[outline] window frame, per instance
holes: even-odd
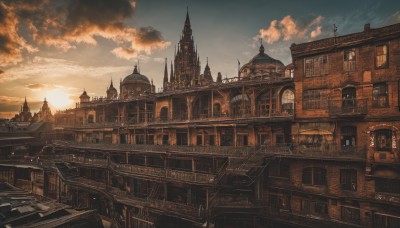
[[[376,45],[375,50],[375,68],[378,69],[387,68],[389,65],[389,48],[388,44],[385,43],[383,44]],[[381,48],[379,47],[384,47],[387,49],[383,51],[383,54],[379,54],[379,52],[378,48]],[[378,64],[379,60],[380,62],[379,57],[381,57],[385,59],[385,62],[379,65]],[[386,54],[385,52],[386,50]]]
[[[327,171],[325,168],[315,167],[307,167],[302,169],[302,184],[306,185],[315,186],[327,186]],[[306,175],[309,174],[310,176]]]
[[[322,76],[327,75],[329,74],[330,66],[329,56],[328,54],[325,54],[321,55],[304,58],[304,74],[305,78],[319,77]]]
[[[379,129],[374,131],[374,136],[375,140],[374,145],[374,149],[377,151],[392,151],[393,147],[393,131],[389,129]],[[386,146],[381,146],[382,143],[379,143],[379,136],[387,136],[385,137],[388,142],[387,144],[386,142]]]
[[[341,220],[347,222],[355,224],[360,224],[361,219],[360,218],[360,208],[344,206],[341,206],[341,213],[340,211]]]
[[[372,107],[375,108],[385,108],[389,107],[389,89],[387,83],[377,83],[373,85],[372,94]],[[383,104],[380,103],[381,98],[385,98],[385,103]]]
[[[302,96],[302,109],[305,110],[317,110],[315,109],[323,110],[327,110],[328,108],[328,91],[323,89],[312,89],[308,90],[304,90]]]
[[[353,169],[340,169],[340,185],[342,190],[351,191],[357,191],[357,170]]]
[[[356,48],[350,48],[343,51],[343,71],[347,72],[351,72],[356,70]],[[352,54],[354,55],[351,55]]]

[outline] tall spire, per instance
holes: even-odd
[[[192,35],[192,30],[191,28],[189,15],[188,6],[187,8],[187,12],[186,16],[185,23],[183,31],[183,38],[190,39],[191,39]]]
[[[165,63],[164,76],[163,82],[164,84],[164,88],[167,82],[168,84],[168,77],[167,62],[167,58],[165,58]]]
[[[175,80],[174,74],[172,61],[171,60],[171,65],[170,78],[170,82],[174,82]]]

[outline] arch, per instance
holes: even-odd
[[[294,113],[294,100],[295,98],[293,90],[289,88],[285,88],[281,94],[281,99],[280,97],[281,103],[281,112],[283,113],[287,113],[291,115],[295,114]]]
[[[276,107],[276,95],[273,90],[267,90],[260,94],[259,94],[256,100],[256,114],[259,116],[268,116],[274,113],[275,113]]]
[[[204,94],[197,96],[193,102],[192,109],[192,118],[195,119],[207,118],[209,117],[211,113],[210,108],[210,98],[208,94]]]
[[[213,116],[216,117],[220,117],[221,115],[221,105],[218,103],[214,103],[213,106]]]
[[[160,120],[163,121],[167,121],[168,119],[168,107],[165,106],[161,108],[160,113]]]
[[[172,99],[172,115],[174,119],[179,120],[187,120],[188,118],[188,107],[187,102],[185,97],[176,97]]]
[[[230,100],[231,108],[231,112],[233,116],[240,116],[251,113],[251,104],[250,99],[248,95],[239,94],[235,96]]]

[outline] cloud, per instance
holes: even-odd
[[[34,52],[38,50],[27,43],[25,39],[18,35],[18,30],[17,26],[20,20],[16,16],[14,9],[12,7],[8,6],[3,2],[0,2],[0,61],[0,65],[4,65],[15,64],[22,60],[22,51]]]
[[[25,86],[27,88],[33,90],[40,90],[48,86],[46,84],[36,83],[34,84],[29,84]]]
[[[385,24],[388,25],[398,23],[400,23],[400,10],[396,12],[390,16],[387,20]]]
[[[53,83],[59,84],[63,80],[68,83],[74,83],[70,79],[74,77],[79,77],[81,80],[83,75],[87,78],[97,78],[97,79],[114,75],[123,75],[123,72],[130,71],[132,67],[120,66],[82,66],[76,62],[58,58],[51,58],[39,56],[35,56],[32,60],[22,64],[21,63],[17,69],[16,67],[8,69],[7,71],[0,75],[0,83],[25,79],[23,80],[29,79],[32,85],[38,82],[46,82],[47,88],[58,87],[52,84]],[[26,84],[26,81],[22,83]]]
[[[0,62],[0,64],[16,63],[22,60],[21,52],[25,50],[31,52],[39,50],[25,41],[25,39],[17,33],[18,29],[24,29],[24,31],[28,31],[27,35],[35,46],[45,45],[55,47],[66,51],[72,48],[76,48],[77,44],[81,44],[97,45],[97,37],[102,37],[111,40],[118,46],[111,52],[121,58],[132,58],[142,53],[149,54],[154,50],[167,47],[171,43],[164,41],[160,32],[152,27],[147,27],[135,28],[127,25],[126,21],[132,18],[136,4],[135,0],[28,0],[15,0],[8,3],[1,3],[0,8],[0,25],[8,29],[0,34],[0,50],[7,50],[9,57],[6,61]]]
[[[268,29],[260,29],[260,33],[258,37],[262,38],[268,42],[266,43],[270,43],[271,44],[279,40],[281,36],[281,32],[278,29],[276,25],[277,25],[277,20],[272,20]]]
[[[257,40],[261,38],[267,42],[267,43],[272,44],[282,39],[285,41],[296,39],[304,39],[308,37],[308,32],[311,30],[309,37],[313,39],[320,35],[322,27],[320,25],[323,19],[325,19],[321,16],[317,16],[316,18],[309,19],[297,20],[293,19],[289,14],[280,20],[275,20],[271,21],[269,27],[260,29],[259,34],[253,38]]]
[[[317,26],[317,28],[315,30],[311,31],[310,36],[311,39],[314,39],[321,34],[321,26]]]
[[[20,110],[20,108],[24,101],[24,98],[20,97],[6,96],[0,96],[0,108],[1,112],[7,112],[5,113],[15,112],[14,115],[17,114]],[[34,101],[28,98],[27,99],[28,103],[31,109],[31,112],[35,112],[38,108],[39,109],[43,101]]]

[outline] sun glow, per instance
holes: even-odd
[[[67,107],[72,102],[69,98],[67,93],[65,93],[65,91],[59,89],[55,89],[55,90],[48,91],[46,94],[46,98],[50,105],[51,105],[57,109],[63,109]]]

